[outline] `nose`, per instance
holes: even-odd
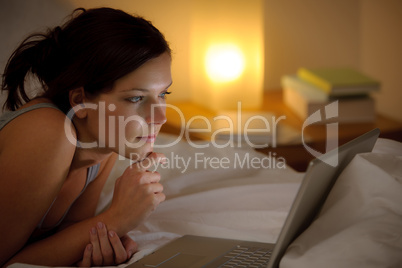
[[[152,102],[147,110],[149,111],[146,117],[145,118],[146,123],[149,124],[161,125],[165,123],[167,121],[166,116],[166,106],[164,103],[156,102]]]

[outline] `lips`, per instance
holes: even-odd
[[[148,135],[150,136],[146,136],[136,137],[141,140],[145,140],[145,142],[150,143],[154,143],[156,138],[156,135]]]

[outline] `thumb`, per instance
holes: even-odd
[[[121,239],[121,241],[127,253],[127,255],[128,259],[132,257],[134,253],[138,251],[138,244],[127,235],[124,235]]]

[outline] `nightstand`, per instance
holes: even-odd
[[[341,145],[375,128],[379,128],[382,131],[380,137],[396,140],[402,142],[402,123],[377,114],[376,121],[369,123],[338,123],[337,144]],[[217,115],[217,113],[189,102],[179,102],[175,103],[171,103],[172,106],[167,108],[167,122],[160,131],[177,135],[183,134],[185,129],[182,125],[197,116],[212,118]],[[256,150],[266,154],[270,153],[285,158],[287,164],[298,171],[305,171],[310,160],[314,158],[306,149],[300,137],[290,143],[282,142],[275,146],[270,146],[263,148],[257,148]],[[287,128],[295,130],[301,133],[303,124],[303,120],[297,117],[282,101],[282,90],[265,92],[262,108],[257,110],[251,110],[251,112],[271,112],[277,116],[284,116],[280,123],[286,125]],[[304,137],[309,137],[303,141],[308,146],[320,152],[325,152],[327,137],[326,125],[313,124],[303,129],[303,133]],[[182,136],[186,139],[197,140],[209,139],[204,133],[189,132]],[[178,109],[182,112],[183,116],[178,116]]]

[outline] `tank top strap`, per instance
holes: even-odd
[[[14,111],[8,111],[4,113],[0,116],[0,130],[10,122],[14,119],[23,114],[36,109],[43,108],[53,108],[59,110],[60,110],[55,104],[49,103],[38,103],[25,108]]]
[[[42,225],[46,217],[49,212],[55,201],[55,198],[52,203],[38,225],[37,224],[37,228],[43,230],[47,230],[52,229],[60,225],[61,223],[67,215],[72,206],[75,202],[83,193],[89,184],[94,181],[98,174],[99,169],[100,167],[100,163],[95,165],[88,168],[86,182],[83,188],[79,194],[70,205],[65,212],[58,222],[53,226],[49,228],[43,229]]]
[[[86,185],[87,185],[93,181],[94,181],[96,177],[98,174],[100,166],[100,163],[97,164],[88,168],[87,176],[87,180]]]

